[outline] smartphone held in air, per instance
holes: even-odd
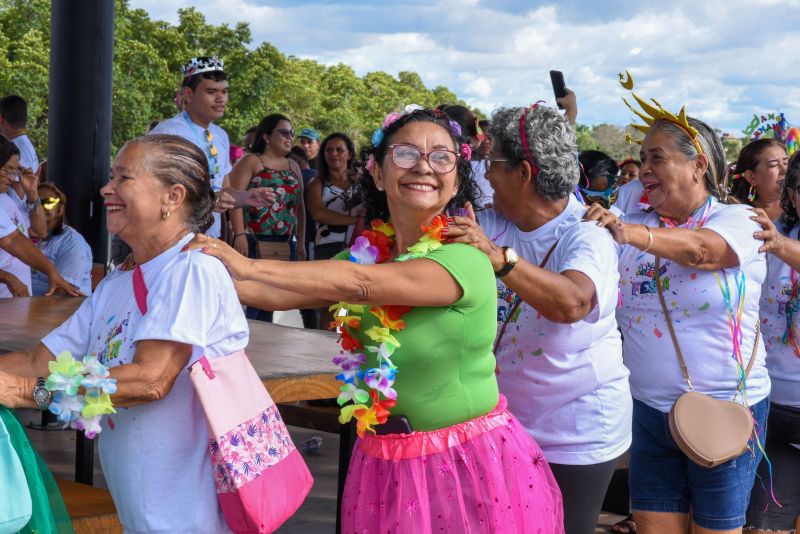
[[[567,89],[565,83],[563,74],[561,71],[551,70],[550,75],[551,81],[556,99],[562,98],[567,95]],[[558,109],[564,109],[562,105],[558,104]]]

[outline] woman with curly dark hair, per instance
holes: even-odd
[[[764,241],[763,249],[767,252],[767,278],[762,288],[760,315],[767,356],[767,366],[772,384],[766,451],[773,464],[771,476],[774,493],[781,506],[777,507],[761,484],[754,484],[747,514],[747,525],[753,533],[800,530],[800,494],[797,483],[797,475],[800,471],[800,349],[800,283],[797,278],[800,267],[800,157],[800,152],[794,154],[790,160],[785,175],[785,187],[781,199],[782,215],[776,226],[769,215],[762,209],[756,209],[755,219],[765,230],[755,235]],[[768,465],[763,461],[757,470],[761,480],[771,480]]]
[[[363,195],[369,217],[378,217],[350,248],[332,260],[300,263],[248,260],[218,240],[200,237],[195,244],[223,261],[237,280],[241,301],[267,310],[332,305],[343,351],[333,361],[340,365],[342,424],[355,418],[359,434],[348,473],[342,506],[343,531],[457,532],[475,530],[497,533],[563,532],[560,492],[540,448],[507,409],[505,399],[498,392],[492,348],[496,322],[496,291],[491,264],[484,254],[471,246],[447,242],[448,215],[474,200],[469,147],[462,140],[460,128],[439,111],[414,108],[388,115],[374,135],[367,159]]]

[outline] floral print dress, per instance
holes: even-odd
[[[245,223],[255,236],[282,236],[291,237],[297,225],[297,215],[301,183],[296,175],[290,170],[275,170],[264,167],[248,184],[248,189],[263,187],[272,187],[276,194],[276,198],[272,205],[259,208],[248,207],[244,211]]]

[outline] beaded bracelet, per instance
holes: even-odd
[[[105,414],[116,413],[110,398],[117,390],[116,379],[110,378],[108,368],[98,360],[96,355],[88,355],[81,361],[75,359],[68,350],[58,354],[55,360],[48,363],[50,373],[44,386],[53,393],[49,409],[64,426],[84,431],[87,438],[92,439],[101,431],[100,421]],[[84,395],[78,395],[80,388],[84,389]]]

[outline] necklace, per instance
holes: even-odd
[[[366,432],[374,433],[374,426],[385,423],[396,403],[397,393],[393,387],[399,369],[392,359],[401,345],[392,333],[402,331],[406,326],[403,316],[414,309],[409,306],[391,305],[373,306],[340,302],[329,307],[335,317],[330,327],[340,334],[339,341],[342,350],[332,361],[342,370],[335,378],[343,383],[337,401],[341,407],[340,422],[345,425],[355,416],[359,437]],[[349,261],[364,265],[379,264],[388,260],[395,241],[395,233],[391,224],[376,218],[370,224],[370,228],[355,240],[349,251]],[[422,226],[423,234],[419,241],[393,261],[404,261],[424,257],[441,246],[444,240],[443,231],[447,225],[445,215],[437,215],[429,226]],[[372,341],[365,346],[353,334],[360,330],[362,317],[366,311],[379,319],[381,326],[373,326],[363,332]],[[378,367],[367,368],[365,350],[376,355]]]
[[[213,180],[219,172],[218,157],[218,150],[213,143],[214,137],[210,130],[210,127],[205,129],[200,126],[195,124],[187,112],[183,110],[182,115],[193,133],[199,141],[198,147],[202,147],[207,157],[209,168],[212,180],[212,186],[215,192],[218,192],[221,188],[214,184]],[[202,135],[198,136],[196,129],[200,130]]]

